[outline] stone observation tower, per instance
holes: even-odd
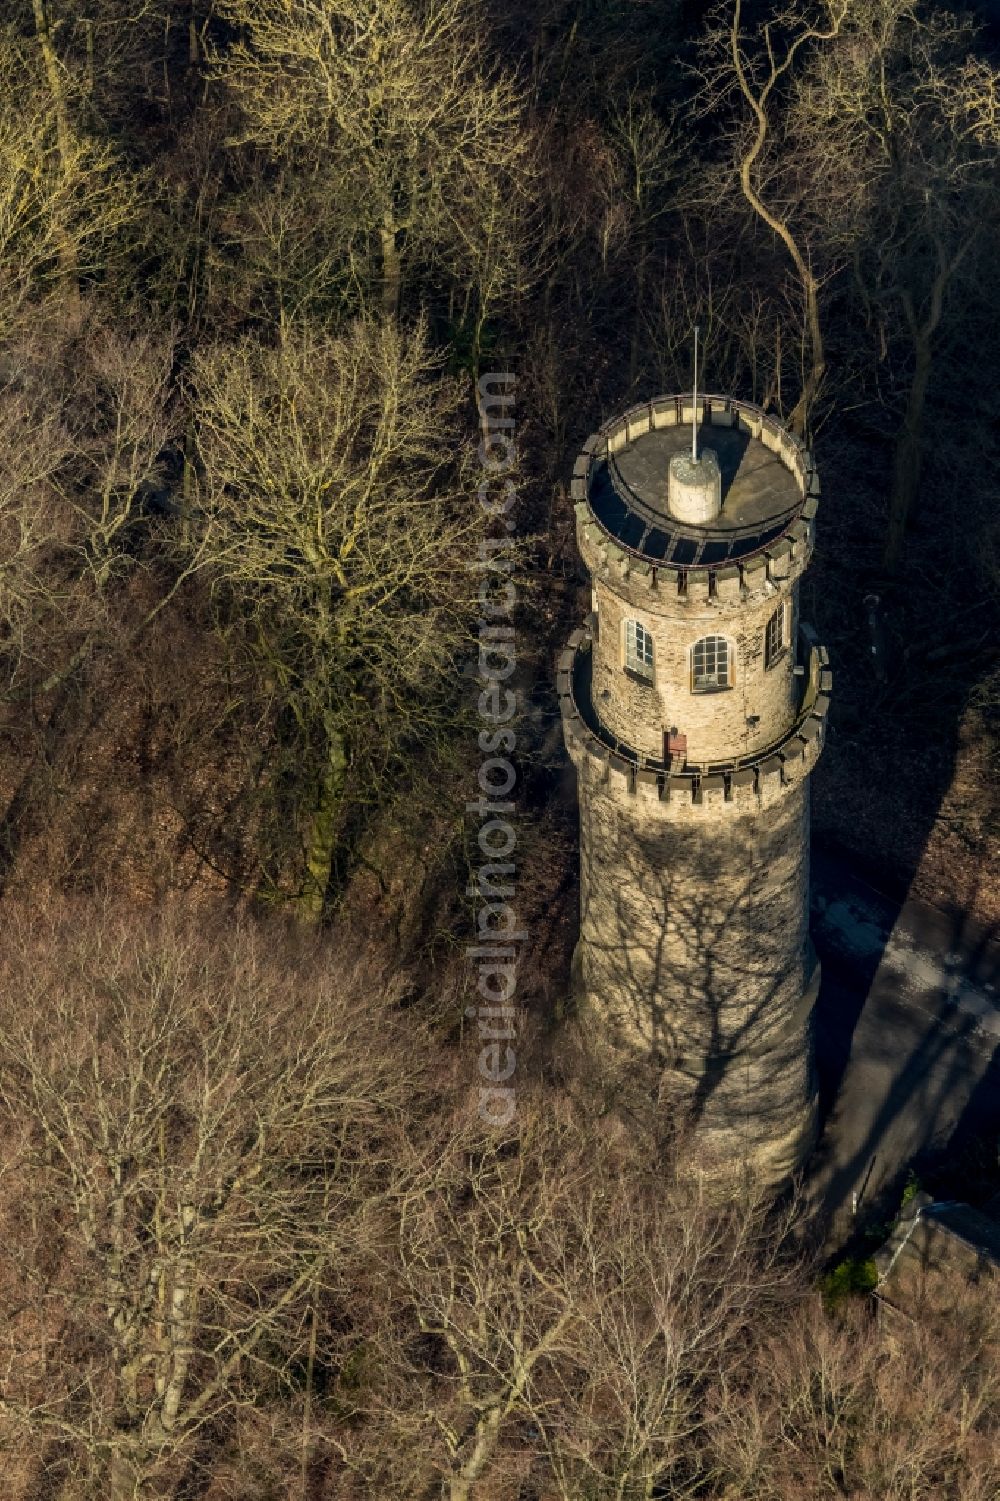
[[[820,976],[808,934],[809,777],[823,744],[831,681],[825,652],[799,617],[798,586],[813,549],[819,486],[810,455],[779,423],[751,404],[713,395],[697,399],[698,428],[692,433],[695,400],[690,393],[638,405],[588,439],[573,471],[578,546],[593,580],[592,613],[559,659],[558,685],[566,744],[578,774],[581,823],[581,933],[573,965],[582,1015],[590,1032],[626,1054],[641,1055],[662,1071],[663,1092],[683,1113],[697,1167],[714,1177],[749,1171],[763,1182],[776,1184],[800,1167],[814,1140],[817,1114],[811,1018]]]

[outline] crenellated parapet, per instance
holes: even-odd
[[[728,765],[674,768],[640,756],[635,749],[611,736],[596,717],[588,697],[584,665],[593,645],[590,631],[583,627],[573,632],[558,661],[556,682],[567,748],[582,780],[591,788],[599,788],[646,811],[650,818],[693,818],[757,812],[774,804],[788,787],[810,776],[824,745],[833,681],[826,649],[813,641],[807,644],[802,705],[791,729],[776,743],[751,756],[736,758]]]
[[[581,556],[593,575],[604,578],[631,603],[656,605],[657,597],[698,608],[737,606],[797,577],[807,568],[812,554],[819,499],[819,479],[810,451],[778,422],[753,404],[711,395],[698,402],[702,444],[725,443],[731,448],[740,435],[763,446],[787,474],[786,495],[776,494],[770,513],[725,519],[725,524],[693,527],[668,521],[661,506],[650,506],[648,495],[629,481],[623,452],[645,435],[690,428],[693,412],[691,397],[659,397],[611,420],[587,439],[577,460],[571,485]]]

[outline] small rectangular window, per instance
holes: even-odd
[[[642,624],[635,620],[627,620],[625,634],[625,664],[627,669],[649,681],[653,680],[653,666],[654,658],[652,637]]]

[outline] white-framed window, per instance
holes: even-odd
[[[640,623],[632,618],[625,621],[625,665],[628,670],[652,682],[654,673],[654,648],[651,633]]]
[[[691,685],[694,692],[709,691],[731,687],[731,670],[729,641],[724,637],[712,635],[701,639],[693,646],[691,654]]]
[[[765,632],[765,670],[770,669],[783,653],[786,645],[785,619],[786,609],[783,601],[768,619]]]

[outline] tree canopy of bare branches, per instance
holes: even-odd
[[[440,379],[422,327],[404,334],[390,321],[359,321],[337,338],[308,326],[296,328],[274,349],[253,340],[197,353],[191,372],[197,440],[205,478],[197,515],[205,531],[196,544],[252,623],[253,646],[295,720],[304,750],[318,756],[317,803],[307,842],[305,905],[314,912],[322,908],[348,770],[384,765],[393,740],[414,743],[440,733],[448,712],[446,687],[476,604],[463,549],[472,546],[475,519],[453,433],[459,396],[457,384]],[[368,794],[364,780],[355,780],[355,796]]]
[[[293,957],[274,934],[266,947],[249,932],[205,939],[167,920],[147,930],[91,912],[79,922],[21,924],[5,955],[0,1095],[5,1137],[3,1380],[0,1414],[5,1446],[21,1455],[35,1477],[79,1475],[109,1500],[152,1494],[158,1477],[180,1474],[200,1433],[238,1407],[291,1384],[308,1345],[308,1311],[321,1295],[341,1297],[362,1244],[374,1245],[402,1158],[393,1145],[401,1109],[419,1093],[420,1058],[395,1053],[391,989],[381,993],[377,974],[329,970],[319,953],[307,960],[300,941]]]

